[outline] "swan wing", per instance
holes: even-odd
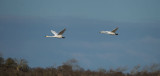
[[[116,32],[118,29],[118,27],[113,30],[112,31],[112,32]]]
[[[59,31],[58,35],[62,35],[65,31],[66,29],[64,28],[60,33]]]
[[[51,33],[55,35],[57,35],[57,33],[55,31],[51,30]]]

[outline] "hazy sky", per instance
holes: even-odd
[[[132,67],[139,64],[143,66],[154,63],[160,63],[160,33],[160,0],[0,0],[0,53],[2,53],[5,58],[11,57],[14,58],[22,58],[26,59],[31,67],[48,67],[54,65],[60,65],[64,62],[70,59],[74,58],[78,60],[80,66],[86,69],[93,69],[104,68],[106,69],[114,67],[120,67],[125,66]],[[59,31],[66,27],[67,31],[63,35],[67,37],[65,39],[45,38],[44,35],[52,35],[50,31],[51,29],[59,32]],[[111,30],[116,27],[120,27],[118,31],[119,35],[115,36],[100,34],[99,31],[104,30]]]

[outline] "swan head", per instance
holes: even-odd
[[[47,37],[49,36],[44,36]]]
[[[118,35],[118,33],[114,34],[117,35]]]
[[[101,31],[98,33],[105,33],[105,31]]]
[[[66,37],[61,37],[64,38]]]

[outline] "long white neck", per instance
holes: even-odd
[[[100,31],[100,33],[108,33],[110,31]]]
[[[44,36],[47,37],[55,37],[53,36]]]

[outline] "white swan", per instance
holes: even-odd
[[[118,27],[113,30],[111,31],[100,31],[100,33],[102,33],[112,35],[118,35],[118,33],[114,33],[118,30]]]
[[[61,38],[65,38],[65,37],[61,35],[65,32],[66,29],[64,28],[63,30],[58,33],[54,32],[56,31],[51,30],[51,33],[55,35],[53,36],[46,36],[44,37],[48,37]]]

